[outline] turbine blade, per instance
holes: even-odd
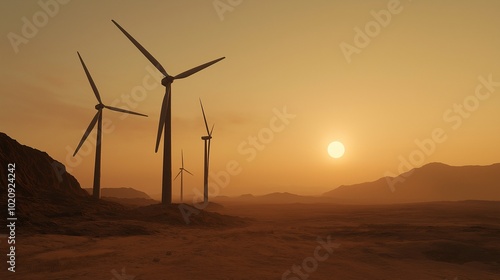
[[[163,75],[168,76],[169,76],[166,71],[163,67],[146,49],[137,41],[124,29],[115,21],[113,19],[112,21],[124,34],[146,57]]]
[[[183,151],[182,149],[181,152],[181,163],[182,161],[181,167],[184,168],[183,152]]]
[[[215,124],[214,123],[210,131],[209,136],[211,137],[214,127]]]
[[[73,155],[74,156],[75,156],[85,141],[92,130],[94,128],[97,121],[100,113],[102,112],[99,110],[94,117],[90,123],[82,138],[77,147]]]
[[[156,152],[158,151],[160,139],[161,139],[162,133],[167,116],[167,109],[168,103],[171,87],[169,84],[166,88],[166,91],[162,104],[160,116],[158,131],[156,144],[155,151]]]
[[[204,121],[206,128],[208,134],[210,134],[210,133],[207,122],[204,110],[201,99],[200,97],[200,103],[201,107],[204,120]]]
[[[78,55],[85,72],[88,79],[90,83],[94,93],[99,103],[102,104],[102,102],[97,88],[82,58],[79,53],[78,51],[77,53]]]
[[[193,174],[186,169],[183,168],[183,170],[190,174],[190,175],[195,176]]]
[[[191,75],[196,73],[216,63],[224,59],[226,57],[222,57],[217,59],[201,65],[181,73],[175,76],[174,79],[180,79],[188,77]]]
[[[182,170],[180,170],[175,177],[174,180],[175,181],[177,177],[181,174]]]
[[[110,106],[104,105],[104,107],[110,110],[126,113],[142,116],[148,117],[148,116],[144,114],[138,113],[131,111],[118,108]]]

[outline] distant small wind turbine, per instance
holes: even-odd
[[[78,55],[87,77],[89,81],[95,95],[99,103],[95,107],[97,112],[84,134],[73,155],[75,156],[97,123],[97,137],[96,146],[95,167],[94,171],[93,194],[93,199],[100,199],[100,180],[101,158],[101,150],[102,128],[102,109],[106,108],[110,110],[126,113],[143,116],[148,116],[143,114],[105,105],[102,102],[97,88],[82,58],[78,51],[77,53]]]
[[[200,137],[203,141],[204,139],[204,203],[208,203],[208,177],[209,168],[210,146],[210,142],[211,142],[214,125],[212,126],[211,130],[209,130],[208,125],[205,114],[201,99],[200,100],[200,104],[203,116],[206,129],[208,135]]]
[[[171,84],[177,79],[182,79],[190,76],[216,63],[225,58],[226,57],[222,57],[198,66],[174,76],[170,76],[159,62],[140,44],[125,30],[116,22],[113,19],[112,21],[125,35],[143,54],[165,77],[161,81],[162,85],[165,86],[166,90],[161,109],[159,124],[156,142],[155,152],[157,153],[162,133],[162,127],[164,130],[165,135],[164,140],[163,168],[162,187],[162,204],[171,204],[172,200],[172,168],[171,145]]]
[[[174,179],[175,181],[180,174],[181,178],[180,176],[181,183],[180,194],[180,199],[182,203],[183,201],[183,173],[184,171],[188,173],[193,176],[193,174],[186,169],[184,167],[183,152],[181,149],[181,167],[179,168],[180,170]]]

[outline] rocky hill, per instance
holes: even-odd
[[[15,164],[15,172],[16,196],[21,197],[35,197],[39,196],[43,193],[56,193],[71,197],[88,197],[88,195],[80,186],[77,180],[70,174],[66,172],[64,165],[50,157],[47,153],[38,150],[18,143],[18,142],[0,131],[0,178],[2,178],[0,189],[4,195],[7,185],[7,170],[8,164]]]

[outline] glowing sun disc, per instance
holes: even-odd
[[[339,158],[343,156],[345,152],[345,148],[343,144],[342,143],[338,141],[333,141],[335,142],[331,142],[328,147],[328,154],[333,158]]]

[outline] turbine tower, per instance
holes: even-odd
[[[181,149],[181,166],[180,171],[179,171],[174,179],[175,181],[180,174],[181,178],[180,176],[181,183],[180,194],[180,200],[182,204],[183,200],[183,173],[184,171],[188,173],[193,176],[193,174],[186,169],[184,167],[183,152]]]
[[[182,79],[190,76],[216,63],[225,58],[225,56],[198,66],[174,76],[170,76],[159,62],[140,44],[125,30],[116,22],[113,19],[112,21],[124,34],[142,53],[164,76],[161,82],[166,89],[165,95],[163,99],[161,110],[158,130],[155,151],[157,153],[163,129],[165,135],[164,138],[163,165],[162,188],[162,204],[171,204],[172,200],[172,168],[171,145],[171,84],[177,79]]]
[[[208,125],[205,114],[201,99],[200,100],[200,104],[203,116],[206,129],[208,135],[200,137],[203,141],[204,139],[204,204],[208,203],[208,176],[209,168],[210,148],[210,142],[211,142],[214,125],[213,124],[211,130],[209,130]]]
[[[73,155],[75,156],[97,123],[97,135],[96,146],[95,167],[94,171],[93,192],[93,198],[97,200],[100,198],[100,190],[101,150],[102,128],[102,111],[104,107],[110,110],[115,111],[131,114],[143,116],[148,116],[146,115],[126,110],[105,105],[102,102],[97,88],[82,58],[78,51],[77,53],[80,60],[90,84],[97,99],[98,103],[95,107],[97,111],[96,115],[93,118],[84,134]]]

